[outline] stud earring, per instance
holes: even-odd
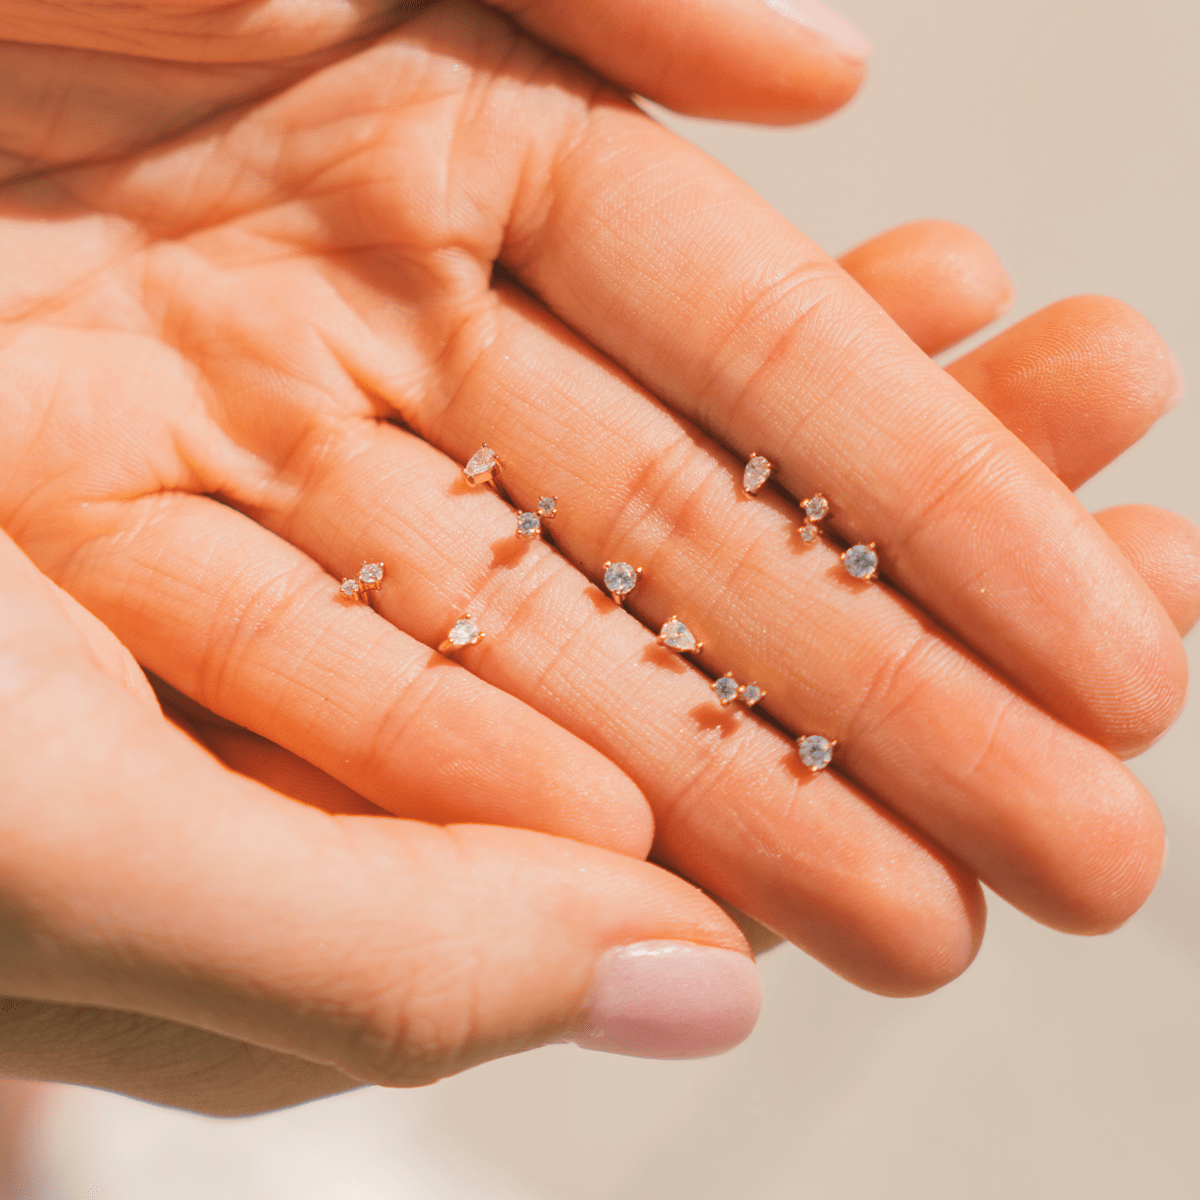
[[[686,624],[673,615],[662,627],[657,638],[658,645],[681,654],[689,653],[700,654],[703,648],[703,642],[696,639]]]
[[[636,588],[642,574],[642,567],[634,567],[628,563],[605,561],[604,566],[603,581],[613,600],[619,605],[623,605],[624,598]]]
[[[468,614],[463,614],[452,626],[446,638],[438,647],[439,652],[443,654],[449,654],[466,647],[477,644],[485,635],[479,629],[472,617]]]
[[[838,744],[836,740],[829,740],[819,735],[802,735],[797,741],[797,748],[801,762],[814,774],[830,765],[834,749]]]
[[[873,581],[877,578],[879,562],[875,547],[875,542],[865,544],[857,544],[850,547],[840,555],[846,571],[853,577],[862,581]]]
[[[744,468],[742,486],[745,493],[750,496],[756,495],[769,479],[775,466],[763,456],[753,453]]]
[[[516,536],[522,539],[540,538],[542,534],[542,522],[546,520],[553,520],[557,515],[557,505],[555,497],[544,496],[539,499],[536,511],[517,513],[516,519],[517,523]]]
[[[461,472],[470,486],[477,486],[481,484],[494,484],[495,477],[502,469],[502,464],[494,451],[484,443],[482,447],[473,454]]]
[[[804,523],[798,529],[799,535],[804,543],[812,543],[819,539],[820,533],[820,522],[826,518],[829,512],[829,505],[827,499],[820,493],[816,493],[812,497],[802,500],[801,506],[806,518]]]
[[[381,587],[384,575],[384,564],[364,562],[356,578],[343,580],[339,587],[339,594],[346,599],[356,599],[367,601],[366,593],[377,590]]]

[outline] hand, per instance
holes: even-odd
[[[741,1040],[753,1026],[759,1002],[758,976],[738,931],[716,905],[669,872],[634,859],[539,833],[482,827],[441,828],[389,818],[332,816],[294,802],[228,770],[165,721],[137,665],[106,630],[47,580],[0,534],[0,755],[4,776],[0,861],[5,903],[0,922],[0,988],[11,997],[0,1006],[0,1074],[89,1084],[222,1115],[261,1111],[370,1082],[407,1085],[430,1081],[483,1060],[556,1039],[658,1058],[711,1053]]]
[[[113,61],[105,52],[10,48],[9,75],[44,96],[67,78],[52,130],[12,101],[5,247],[35,247],[39,273],[9,280],[4,368],[13,400],[2,519],[40,566],[106,621],[151,669],[198,702],[300,754],[389,811],[434,820],[527,824],[635,854],[646,847],[653,809],[657,857],[869,987],[899,993],[937,986],[971,960],[983,923],[976,875],[1043,921],[1084,932],[1112,926],[1139,904],[1156,876],[1162,834],[1146,793],[1093,738],[1127,752],[1162,732],[1183,699],[1182,653],[1166,614],[1097,525],[1004,426],[914,348],[841,271],[728,176],[581,73],[475,6],[431,5],[387,37],[219,72],[186,63]],[[775,725],[715,712],[703,676],[652,648],[652,637],[546,546],[512,550],[512,513],[497,497],[464,491],[456,466],[485,439],[502,450],[514,499],[559,496],[558,546],[594,578],[605,557],[645,563],[648,575],[629,605],[652,629],[678,611],[705,637],[704,668],[766,685],[765,711],[785,728],[839,738],[838,770],[810,778]],[[776,494],[749,503],[739,493],[740,459],[763,451],[792,495],[828,494],[840,535],[879,541],[891,587],[849,584],[828,548],[797,546],[795,509]],[[389,564],[378,613],[340,608],[331,582],[369,557]],[[1166,352],[1146,328],[1125,317],[1142,364],[1144,409],[1164,402],[1175,385]],[[466,608],[492,635],[452,670],[427,652]],[[1065,371],[1016,391],[1035,406]],[[995,665],[985,668],[934,617]],[[77,84],[83,68],[104,106]]]

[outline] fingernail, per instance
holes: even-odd
[[[653,941],[616,948],[603,955],[596,970],[584,1029],[571,1039],[583,1048],[657,1059],[687,1059],[718,1054],[738,1044],[753,1030],[761,1005],[761,982],[753,960],[737,952],[685,942]]]
[[[1167,368],[1172,373],[1173,383],[1171,391],[1165,402],[1164,413],[1173,409],[1184,397],[1186,390],[1186,381],[1180,364],[1170,349],[1164,347],[1164,356]]]
[[[843,55],[857,61],[863,61],[868,57],[871,47],[865,36],[845,17],[817,0],[763,0],[772,10],[812,31],[829,42]]]

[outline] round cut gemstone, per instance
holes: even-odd
[[[822,519],[828,514],[829,506],[825,497],[819,493],[803,502],[806,515],[810,521],[818,521]]]
[[[850,547],[843,555],[843,562],[848,573],[852,576],[859,579],[868,579],[873,577],[878,567],[878,555],[869,545],[859,544]]]
[[[352,598],[358,594],[359,590],[359,584],[357,580],[351,579],[344,579],[340,586],[341,595],[347,598]]]
[[[683,653],[691,652],[697,650],[697,643],[695,637],[684,623],[675,617],[664,624],[660,632],[659,639],[661,644],[673,650]]]
[[[474,453],[462,471],[469,483],[475,484],[488,481],[498,468],[498,461],[495,452],[485,444],[482,448]]]
[[[556,497],[543,496],[539,498],[538,509],[538,513],[542,518],[551,519],[555,517],[557,513],[556,502]]]
[[[624,596],[633,590],[638,581],[638,576],[635,568],[626,562],[615,562],[607,565],[604,574],[604,585],[614,596]]]
[[[832,758],[832,746],[829,740],[819,735],[808,735],[799,739],[797,744],[800,760],[806,767],[815,772],[823,769],[828,766]]]
[[[767,481],[772,473],[772,465],[766,458],[756,454],[747,463],[744,469],[743,482],[743,489],[750,495],[756,494]]]
[[[519,537],[531,538],[540,533],[541,526],[539,514],[530,512],[522,512],[517,514],[517,532]]]
[[[750,683],[741,688],[741,699],[749,706],[754,706],[762,697],[763,693],[756,683]]]
[[[455,647],[462,647],[470,645],[479,640],[480,633],[476,624],[470,617],[464,616],[457,621],[450,630],[447,640],[451,642]]]
[[[381,582],[384,574],[384,568],[382,563],[364,563],[359,573],[358,577],[361,583],[368,585],[374,585]]]
[[[727,675],[716,680],[711,686],[719,702],[723,705],[730,703],[737,698],[738,686],[734,678]]]
[[[811,543],[817,540],[818,536],[818,529],[812,524],[808,521],[804,525],[800,526],[798,532],[801,540],[806,543]]]

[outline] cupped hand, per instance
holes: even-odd
[[[654,830],[656,856],[866,986],[897,993],[936,986],[970,961],[982,926],[977,876],[1042,920],[1083,932],[1112,926],[1138,905],[1157,875],[1161,833],[1149,798],[1114,757],[1158,736],[1181,704],[1184,667],[1170,619],[1125,558],[1040,460],[1004,427],[1006,392],[972,397],[915,346],[839,268],[725,173],[573,65],[479,6],[448,2],[344,42],[294,43],[296,55],[220,65],[146,30],[120,59],[109,40],[8,47],[2,376],[9,424],[0,517],[39,566],[103,619],[153,672],[206,707],[296,752],[376,804],[409,817],[526,825],[639,854]],[[829,545],[801,546],[795,506],[782,492],[744,498],[739,465],[752,450],[768,455],[790,496],[828,495],[838,536],[878,542],[886,585],[848,580]],[[515,542],[512,509],[464,486],[457,467],[485,440],[502,453],[505,488],[521,506],[558,496],[553,548]],[[715,709],[705,674],[655,648],[652,630],[677,613],[704,639],[703,671],[762,684],[766,719]],[[1165,403],[1176,384],[1169,357],[1148,329],[1135,329],[1146,409]],[[367,558],[388,564],[376,611],[344,605],[335,584]],[[607,558],[646,567],[624,613],[591,586]],[[452,667],[430,652],[464,610],[490,635]],[[836,767],[815,777],[800,769],[790,736],[804,731],[839,739]]]
[[[737,928],[714,903],[667,871],[627,856],[534,832],[478,826],[439,827],[385,816],[331,816],[231,772],[164,719],[143,675],[112,635],[43,576],[0,534],[0,880],[0,996],[0,1074],[95,1085],[170,1104],[227,1114],[274,1108],[370,1082],[405,1086],[428,1082],[487,1059],[558,1039],[622,1053],[671,1058],[711,1053],[740,1041],[753,1027],[759,1004],[758,975]]]

